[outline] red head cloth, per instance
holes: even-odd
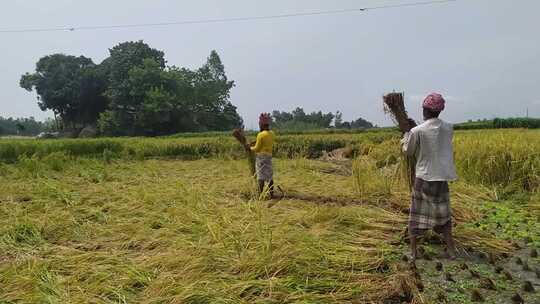
[[[272,119],[270,113],[261,113],[259,119],[259,124],[262,125],[270,125],[272,121]]]
[[[432,93],[427,96],[423,102],[423,107],[430,110],[434,111],[439,112],[443,111],[445,108],[445,100],[441,94],[436,93]]]

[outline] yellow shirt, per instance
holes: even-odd
[[[255,146],[252,146],[251,149],[254,153],[261,154],[272,155],[273,145],[275,136],[273,132],[272,131],[264,130],[266,131],[259,132],[256,139],[256,143]]]

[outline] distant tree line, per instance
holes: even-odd
[[[359,118],[350,122],[343,121],[341,112],[337,111],[335,114],[331,112],[325,113],[321,111],[306,113],[303,108],[299,107],[290,112],[283,111],[273,111],[272,115],[274,122],[276,128],[286,130],[305,130],[322,129],[334,127],[341,129],[356,129],[371,128],[375,126],[362,118]]]
[[[491,129],[514,128],[526,128],[535,129],[540,128],[540,118],[496,118],[492,120],[483,119],[475,121],[469,120],[468,122],[454,125],[454,128],[458,130],[485,129]]]
[[[5,118],[0,116],[0,136],[12,135],[27,136],[34,136],[44,131],[54,131],[55,129],[54,120],[47,120],[43,122],[39,121],[36,121],[34,117],[26,118]]]
[[[272,112],[272,118],[275,124],[275,128],[292,130],[297,129],[312,129],[329,128],[334,118],[334,113],[326,113],[324,114],[320,111],[306,114],[303,108],[298,107],[291,112],[279,111],[276,110]]]
[[[0,135],[18,135],[25,136],[34,135],[41,132],[42,127],[40,122],[36,121],[33,117],[29,118],[16,118],[18,119],[0,117]]]
[[[141,41],[121,43],[109,50],[110,56],[97,65],[89,57],[55,54],[43,57],[37,62],[35,73],[27,73],[21,77],[20,86],[29,91],[36,90],[38,97],[38,105],[43,111],[51,110],[62,129],[79,130],[87,126],[96,126],[102,134],[117,136],[148,135],[162,135],[183,132],[214,131],[227,130],[240,126],[244,123],[230,100],[230,92],[235,83],[226,77],[224,66],[217,52],[212,51],[205,64],[196,70],[166,65],[163,52],[153,48]]]
[[[511,118],[503,119],[497,118],[493,120],[493,124],[495,128],[540,128],[540,119],[534,118]]]
[[[361,129],[377,127],[374,125],[370,122],[360,117],[358,119],[350,121],[350,122],[342,120],[342,113],[338,111],[339,112],[336,112],[334,125],[336,128],[343,129]]]

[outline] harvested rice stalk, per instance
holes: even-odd
[[[403,133],[408,132],[417,125],[413,119],[409,118],[404,104],[404,93],[397,93],[393,92],[383,96],[384,107],[385,113],[390,113],[394,121],[398,126]]]
[[[248,143],[245,133],[243,129],[235,129],[232,134],[238,141],[242,146],[245,150],[245,148]],[[251,176],[255,177],[256,170],[255,167],[255,155],[252,151],[248,150],[246,150],[247,157],[249,165],[250,171]]]
[[[530,282],[532,281],[525,281],[525,282],[522,287],[523,291],[533,293],[535,292],[535,289],[532,283]]]
[[[524,299],[522,297],[519,293],[515,293],[512,297],[511,299],[513,303],[520,304],[525,303]]]
[[[478,289],[473,289],[471,292],[471,301],[474,302],[485,302],[485,298],[484,297]]]
[[[399,272],[394,269],[394,274],[390,276],[387,287],[384,291],[387,300],[392,299],[400,299],[400,303],[403,300],[408,303],[416,303],[421,304],[428,303],[421,293],[424,288],[421,276],[417,272],[417,268],[412,268],[408,270],[401,269]]]
[[[405,108],[404,101],[404,93],[397,93],[393,92],[383,96],[384,109],[385,113],[391,114],[392,119],[398,126],[402,133],[408,132],[418,124],[415,121],[409,117]],[[409,186],[412,190],[414,183],[415,175],[416,177],[415,170],[416,160],[412,157],[406,157],[406,166]]]
[[[458,245],[464,248],[470,247],[488,254],[492,254],[494,258],[498,258],[505,254],[510,254],[513,250],[510,244],[506,241],[493,238],[493,236],[483,231],[461,227],[457,226],[455,230],[455,239]]]

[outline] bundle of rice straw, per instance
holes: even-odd
[[[232,134],[238,141],[242,146],[243,150],[244,149],[248,142],[243,129],[235,129]],[[256,170],[255,167],[255,155],[252,151],[248,150],[246,150],[250,171],[251,176],[255,177]]]
[[[234,129],[232,134],[239,142],[242,146],[245,146],[247,144],[247,140],[245,136],[244,130],[242,129]]]
[[[399,126],[400,130],[404,133],[409,131],[417,125],[415,121],[409,118],[404,104],[404,93],[398,93],[394,92],[383,96],[384,105],[384,109],[386,113],[390,113],[395,123]]]
[[[394,92],[383,96],[384,107],[385,113],[390,113],[394,121],[398,126],[402,133],[408,132],[418,124],[415,121],[409,117],[405,108],[404,101],[404,93],[398,93]],[[406,173],[410,189],[412,189],[416,175],[415,170],[416,161],[414,157],[406,157],[405,161],[406,163],[405,167],[407,172]]]

